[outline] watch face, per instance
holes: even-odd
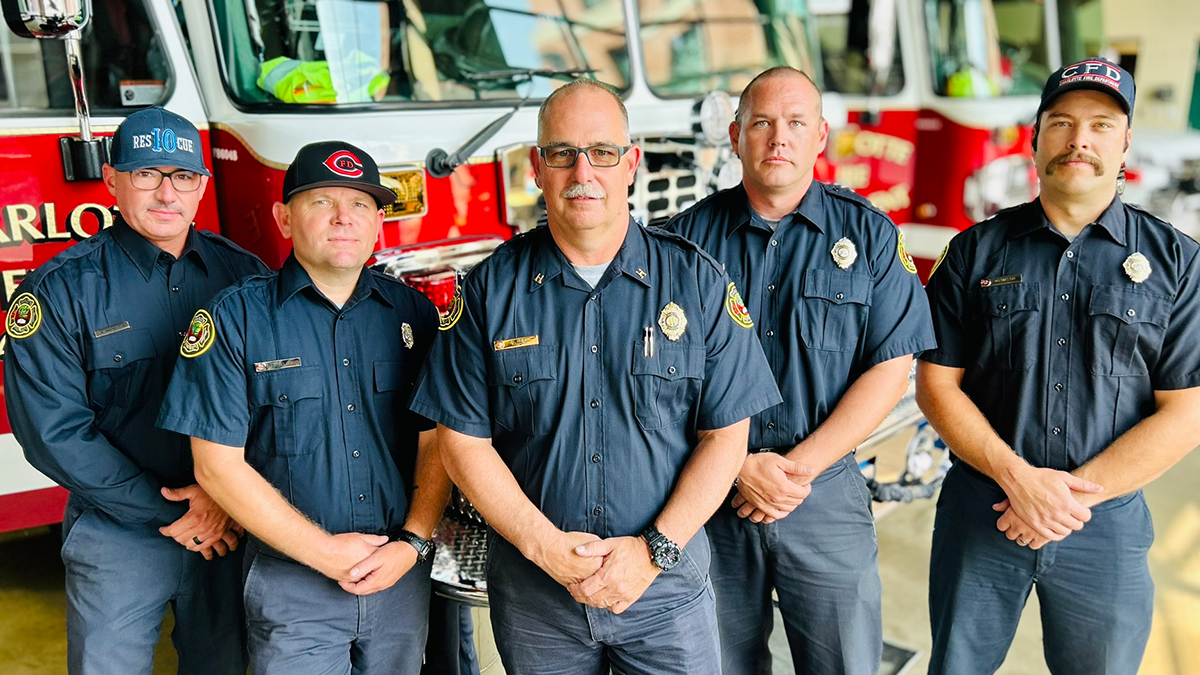
[[[668,571],[674,568],[681,560],[681,552],[679,548],[672,544],[667,544],[660,547],[655,553],[654,558],[654,564],[664,571]]]

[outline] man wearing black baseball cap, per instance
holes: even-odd
[[[917,373],[918,403],[958,460],[945,478],[937,509],[930,570],[931,674],[993,673],[1003,662],[1030,590],[1036,589],[1040,603],[1046,663],[1053,674],[1136,673],[1149,635],[1154,590],[1146,559],[1154,532],[1141,490],[1200,443],[1200,245],[1138,207],[1121,203],[1117,178],[1129,148],[1136,87],[1128,71],[1101,59],[1089,59],[1058,70],[1046,84],[1035,125],[1034,158],[1042,188],[1038,200],[1003,211],[953,238],[927,286],[939,347],[921,355]]]
[[[155,417],[175,364],[178,345],[193,312],[218,291],[245,276],[266,270],[256,257],[213,233],[195,228],[192,222],[209,179],[199,134],[190,121],[156,106],[132,113],[112,138],[111,164],[103,167],[103,178],[116,203],[111,227],[55,256],[23,281],[7,315],[6,398],[13,430],[31,464],[71,491],[64,519],[62,556],[66,573],[68,672],[105,675],[149,674],[167,604],[173,608],[180,673],[245,675],[246,658],[238,526],[196,483],[187,436],[155,428]]]
[[[420,671],[430,603],[431,533],[448,500],[450,484],[437,456],[431,423],[406,410],[413,382],[438,331],[438,313],[428,299],[393,278],[363,266],[375,248],[384,212],[396,195],[380,183],[378,167],[368,153],[347,143],[325,142],[303,146],[285,175],[282,199],[273,208],[282,235],[293,241],[293,251],[279,272],[252,277],[219,295],[195,315],[158,421],[163,427],[192,437],[198,477],[202,486],[250,532],[245,596],[251,658],[256,675],[340,672],[402,674]]]

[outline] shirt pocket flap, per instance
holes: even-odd
[[[89,370],[120,368],[133,362],[156,357],[157,352],[149,329],[132,329],[115,333],[99,338],[88,338],[85,344],[85,357]]]
[[[803,293],[806,298],[820,298],[839,305],[850,303],[869,306],[871,302],[872,279],[869,275],[845,272],[833,272],[829,270],[811,269],[805,272]]]
[[[632,375],[654,375],[671,381],[683,378],[701,379],[704,377],[705,351],[702,346],[663,344],[656,339],[653,356],[647,356],[642,342],[635,343],[632,364]]]
[[[489,375],[489,385],[496,386],[523,387],[534,381],[557,379],[557,368],[558,356],[551,344],[540,344],[500,351],[493,353],[493,367]]]
[[[375,389],[377,393],[402,390],[407,383],[404,375],[405,369],[405,364],[401,362],[374,362],[374,375]]]
[[[1172,302],[1166,297],[1129,289],[1112,286],[1094,286],[1089,304],[1089,315],[1106,315],[1114,317],[1127,324],[1144,323],[1152,323],[1165,328],[1169,320]]]
[[[303,366],[298,368],[253,374],[250,384],[250,403],[252,407],[270,406],[279,407],[291,407],[299,400],[322,397],[322,379],[317,366]]]
[[[1000,317],[1008,316],[1016,312],[1040,309],[1039,284],[1035,283],[1017,283],[981,289],[980,303],[982,311],[985,315]]]

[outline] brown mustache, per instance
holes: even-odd
[[[1083,161],[1092,165],[1096,176],[1100,176],[1104,174],[1104,167],[1099,158],[1093,157],[1077,151],[1072,151],[1060,155],[1051,160],[1047,166],[1047,174],[1052,174],[1057,167],[1063,164],[1074,161]]]

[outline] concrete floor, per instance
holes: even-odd
[[[1158,537],[1150,553],[1152,570],[1157,586],[1156,609],[1150,642],[1140,675],[1195,675],[1200,672],[1200,497],[1195,476],[1200,475],[1200,453],[1194,453],[1146,490]],[[0,537],[0,675],[59,675],[66,672],[64,600],[57,536],[47,529]],[[899,509],[879,522],[878,533],[884,594],[885,640],[921,654],[906,672],[910,675],[926,672],[929,641],[926,599],[933,504],[929,500]],[[1039,675],[1047,672],[1042,654],[1035,595],[1031,597],[1022,625],[1000,675]],[[156,657],[155,675],[174,673],[175,661],[168,639],[170,618]],[[776,673],[790,673],[780,628],[771,650],[778,655]]]

